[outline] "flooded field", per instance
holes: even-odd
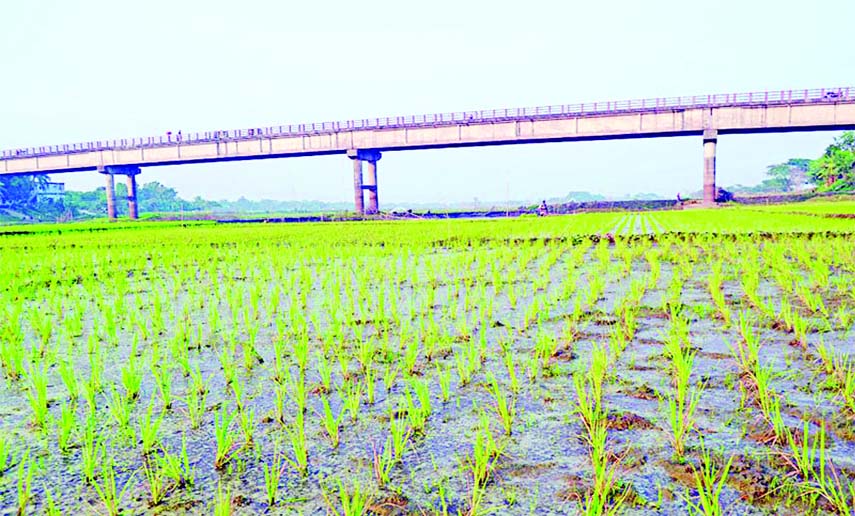
[[[0,503],[1,514],[489,514],[755,514],[854,513],[855,499],[855,224],[853,203],[819,203],[794,206],[640,213],[599,213],[509,220],[368,222],[285,225],[143,224],[124,226],[56,226],[0,236]]]

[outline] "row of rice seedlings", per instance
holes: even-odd
[[[801,442],[797,441],[792,432],[787,431],[787,442],[790,452],[784,456],[798,481],[798,496],[815,508],[818,500],[824,500],[837,514],[846,515],[855,513],[855,481],[848,479],[829,457],[826,445],[826,432],[824,423],[820,425],[812,440],[810,438],[808,422],[804,422],[804,426]]]
[[[668,367],[673,389],[673,396],[664,396],[660,394],[660,409],[664,415],[669,427],[671,441],[676,459],[683,460],[686,449],[686,440],[691,432],[695,429],[697,408],[703,391],[703,386],[692,385],[691,381],[695,352],[690,348],[689,333],[689,321],[676,308],[672,308],[669,331],[664,337],[664,348],[665,354],[670,360]]]
[[[577,370],[573,376],[576,398],[573,412],[578,415],[586,432],[585,439],[588,445],[592,467],[593,486],[586,494],[582,505],[585,513],[590,515],[613,514],[619,511],[629,494],[629,488],[620,489],[615,475],[621,459],[613,460],[607,448],[607,409],[603,401],[603,389],[609,365],[607,351],[604,345],[594,344],[591,351],[591,362],[589,367],[582,372]]]

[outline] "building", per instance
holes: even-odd
[[[65,196],[65,187],[64,183],[58,182],[45,182],[36,184],[36,202],[42,202],[59,203],[63,201]]]

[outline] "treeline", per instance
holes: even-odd
[[[751,186],[735,185],[726,189],[734,193],[769,193],[790,192],[798,190],[813,189],[818,192],[855,192],[855,132],[850,131],[844,133],[833,141],[821,156],[815,159],[794,158],[782,163],[771,165],[767,168],[767,178],[757,185]]]

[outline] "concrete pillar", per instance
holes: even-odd
[[[371,214],[376,214],[379,212],[379,208],[377,184],[377,164],[376,160],[369,160],[367,164],[365,183],[363,187],[367,192],[367,204],[366,213]]]
[[[109,171],[104,172],[106,179],[106,190],[107,210],[108,218],[111,220],[116,220],[115,190],[114,175]]]
[[[137,196],[137,191],[136,174],[127,174],[128,206],[129,218],[133,220],[138,219]]]
[[[352,149],[347,151],[348,157],[354,161],[354,189],[355,209],[357,214],[375,214],[379,212],[379,207],[377,191],[377,167],[376,162],[380,160],[382,156],[381,152],[376,150],[362,150]],[[362,161],[367,163],[366,177],[363,180],[362,167]],[[365,204],[363,194],[363,190],[368,192],[367,207]]]
[[[703,200],[704,204],[714,204],[716,200],[716,158],[717,130],[708,129],[704,131],[703,138],[704,160],[704,167]]]
[[[355,210],[358,215],[364,215],[364,199],[362,177],[362,160],[355,158],[352,158],[353,164],[353,178]]]

